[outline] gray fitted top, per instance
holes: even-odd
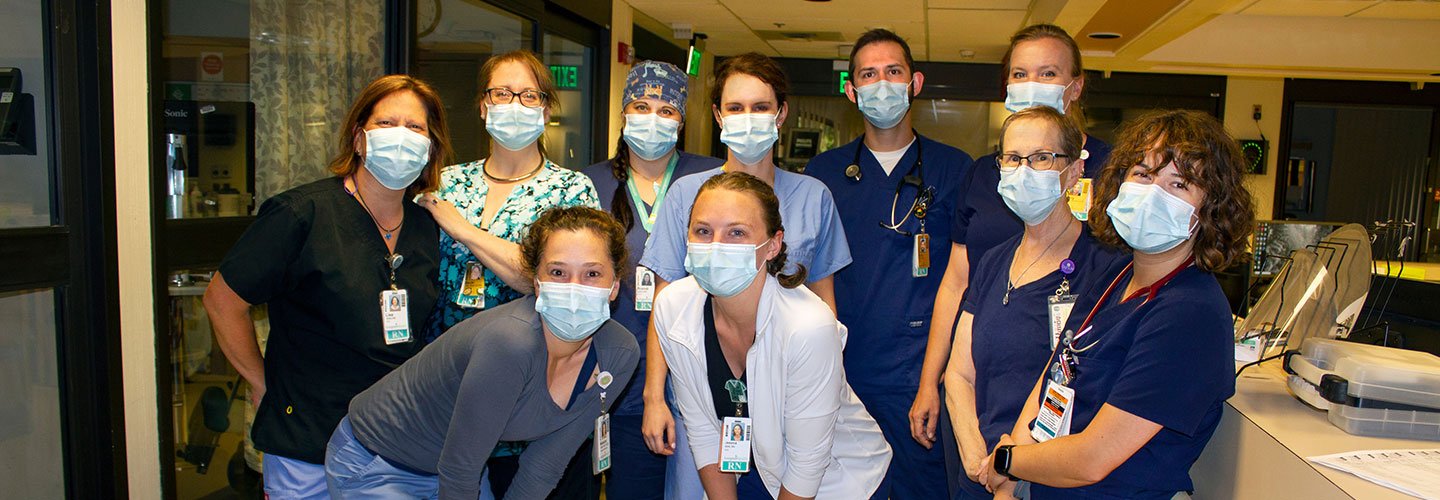
[[[478,496],[482,471],[498,440],[530,442],[520,459],[519,469],[507,493],[507,499],[542,499],[553,489],[580,444],[588,437],[601,410],[600,387],[590,384],[565,410],[552,400],[546,378],[547,350],[534,296],[527,296],[475,315],[451,328],[433,343],[350,402],[349,416],[356,438],[371,451],[401,465],[440,476],[440,498],[472,500]],[[604,403],[607,411],[630,381],[639,357],[635,336],[614,321],[606,321],[592,337],[600,369],[615,376]]]

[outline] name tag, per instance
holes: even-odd
[[[651,311],[653,307],[653,303],[655,295],[655,275],[651,270],[642,266],[637,266],[636,270],[635,285],[636,292],[635,301],[635,311]]]
[[[1050,349],[1053,351],[1057,346],[1061,337],[1061,334],[1076,302],[1076,295],[1072,294],[1064,295],[1052,295],[1048,297],[1048,311],[1050,331]]]
[[[468,263],[462,285],[455,299],[457,305],[468,308],[481,309],[485,308],[485,297],[486,281],[484,277],[482,265],[477,261]]]
[[[603,413],[595,420],[594,427],[594,435],[592,451],[592,474],[599,474],[609,469],[611,465],[610,417],[607,413]]]
[[[747,417],[725,417],[722,422],[721,453],[719,467],[721,472],[740,473],[747,473],[750,469],[751,441],[751,419]]]
[[[410,342],[412,338],[410,331],[408,313],[408,298],[406,290],[383,290],[380,295],[380,305],[385,344],[390,345],[401,343]]]
[[[1064,385],[1052,381],[1047,384],[1045,394],[1036,419],[1031,430],[1031,436],[1038,442],[1044,442],[1057,437],[1068,435],[1070,431],[1074,400],[1074,390]]]
[[[930,236],[925,232],[915,234],[912,252],[912,277],[927,277],[930,266]]]

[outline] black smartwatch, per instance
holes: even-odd
[[[1021,481],[1016,477],[1009,472],[1012,464],[1012,449],[1015,445],[1000,445],[994,452],[993,468],[995,472],[1013,481]]]

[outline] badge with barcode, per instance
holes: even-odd
[[[380,302],[382,325],[386,345],[409,342],[412,340],[409,326],[408,309],[408,297],[405,289],[398,290],[383,290],[380,296]]]
[[[721,453],[719,467],[721,472],[738,473],[745,473],[750,471],[751,439],[751,419],[746,417],[725,417],[722,422],[721,445]]]

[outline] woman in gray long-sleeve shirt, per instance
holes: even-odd
[[[570,460],[632,376],[639,354],[634,336],[609,318],[609,303],[617,293],[618,276],[626,260],[625,230],[605,212],[585,207],[554,208],[541,215],[521,245],[523,264],[535,281],[537,293],[478,314],[456,325],[416,356],[352,400],[349,414],[338,426],[329,444],[325,472],[334,498],[436,498],[474,500],[479,494],[483,468],[497,441],[523,441],[529,443],[505,498],[542,499],[552,490]]]

